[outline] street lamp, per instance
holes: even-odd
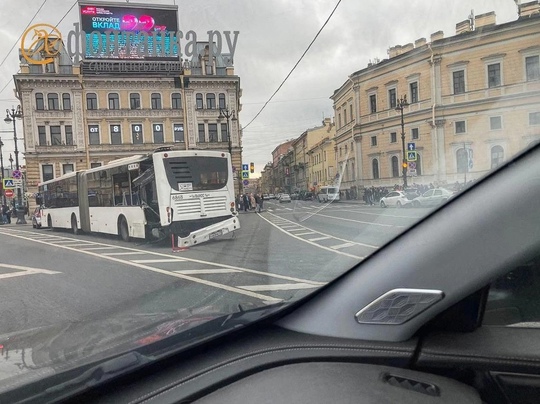
[[[401,118],[401,131],[402,149],[403,157],[402,164],[403,182],[404,190],[407,186],[407,166],[408,166],[407,162],[405,144],[404,116],[404,108],[409,105],[406,98],[406,95],[397,100],[397,104],[395,110],[400,112]]]
[[[17,137],[16,128],[16,119],[22,119],[23,115],[19,104],[16,109],[13,106],[12,109],[6,109],[6,118],[3,120],[8,124],[13,122],[13,126],[15,149],[14,151],[15,155],[16,170],[19,171],[20,167],[19,165]],[[17,189],[17,199],[19,206],[17,210],[18,217],[17,224],[26,224],[24,216],[24,210],[22,210],[22,194],[21,189],[19,186]]]
[[[224,119],[228,120],[227,121],[228,150],[231,157],[231,163],[232,161],[232,149],[231,128],[230,123],[231,119],[234,123],[237,120],[235,110],[229,110],[229,108],[220,108],[219,111],[220,111],[218,119],[220,120]],[[239,179],[239,193],[241,189],[240,183],[241,179],[239,174]],[[237,170],[237,173],[241,171],[242,170]]]
[[[3,182],[4,176],[4,172],[3,155],[2,148],[4,145],[4,144],[0,138],[0,161],[1,177]],[[6,204],[6,198],[5,193],[1,193],[3,194],[3,203]],[[3,188],[2,189],[3,191]]]
[[[8,160],[10,161],[10,169],[13,170],[13,158],[11,152]]]

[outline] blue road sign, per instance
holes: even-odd
[[[416,161],[417,159],[416,151],[408,151],[407,154],[407,160],[410,161]]]
[[[245,171],[249,171],[249,164],[242,164],[242,170]]]
[[[242,178],[249,178],[249,172],[247,171],[243,171],[242,174]]]
[[[249,185],[249,181],[247,180],[243,180],[243,184],[244,186],[248,186]]]
[[[11,188],[15,188],[14,181],[12,178],[7,178],[3,180],[3,188],[6,189]]]
[[[410,143],[409,142],[407,147],[409,151],[413,151],[416,150],[415,145],[415,143],[411,143],[413,142]]]

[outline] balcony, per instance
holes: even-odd
[[[183,109],[152,109],[144,108],[142,109],[94,109],[86,110],[87,118],[126,118],[149,117],[164,118],[168,117],[181,118],[183,115]]]

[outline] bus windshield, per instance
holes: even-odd
[[[173,157],[163,159],[169,184],[175,191],[191,191],[214,190],[221,189],[227,185],[228,177],[228,170],[227,159],[216,157]]]

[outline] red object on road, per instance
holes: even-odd
[[[13,190],[9,189],[6,189],[4,192],[5,196],[9,198],[13,197],[14,193]]]

